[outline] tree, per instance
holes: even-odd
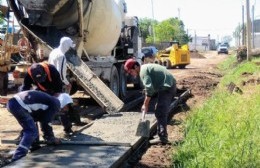
[[[242,41],[246,40],[241,38],[246,38],[246,33],[244,37],[243,36],[243,28],[245,32],[246,30],[246,25],[244,24],[240,25],[240,23],[235,29],[234,33],[233,31],[233,36],[236,40],[237,41],[239,42],[238,44],[240,45],[244,45],[242,43],[240,44],[240,40],[241,41],[244,42]]]
[[[189,42],[191,38],[186,33],[184,29],[184,23],[180,20],[177,18],[170,18],[161,22],[159,22],[155,20],[147,18],[143,18],[145,19],[140,19],[140,28],[142,32],[142,36],[146,43],[153,43],[152,25],[154,24],[155,34],[155,42],[158,43],[167,41],[167,42],[171,41],[176,40],[180,42],[180,44],[185,44]]]
[[[140,25],[140,29],[142,33],[142,36],[146,43],[147,42],[148,44],[148,40],[150,42],[154,41],[153,40],[153,36],[152,31],[153,24],[155,25],[159,22],[157,21],[152,19],[146,18],[141,18],[139,23]],[[151,37],[151,41],[150,40]]]
[[[174,40],[179,41],[180,44],[187,44],[190,39],[190,38],[186,33],[184,29],[184,25],[183,21],[182,21],[177,18],[170,18],[168,19],[163,21],[156,26],[156,29],[155,27],[158,42],[167,41],[172,41]]]
[[[8,11],[8,7],[0,5],[0,24],[1,26],[4,22],[4,17],[6,17]],[[0,4],[2,4],[2,1],[0,0]]]
[[[222,38],[222,42],[225,43],[230,43],[232,41],[232,37],[230,36],[225,36]]]

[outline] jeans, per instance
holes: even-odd
[[[169,113],[169,108],[173,98],[175,96],[176,92],[176,85],[173,85],[171,88],[164,90],[159,91],[157,97],[154,98],[157,98],[157,103],[155,109],[155,116],[157,120],[157,133],[160,138],[168,138],[167,128],[167,124]]]
[[[32,117],[29,112],[22,107],[20,105],[16,100],[17,99],[11,98],[13,99],[10,99],[7,105],[7,108],[9,112],[13,115],[21,126],[22,128],[22,135],[21,140],[19,144],[17,149],[16,149],[12,159],[12,161],[18,160],[19,159],[27,154],[29,149],[33,142],[37,139],[39,135],[38,130],[33,118]]]

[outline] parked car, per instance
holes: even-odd
[[[221,53],[228,54],[228,46],[224,44],[222,44],[220,45],[219,46],[217,50],[219,55]]]
[[[155,46],[149,46],[148,47],[144,47],[142,48],[142,52],[144,55],[142,58],[143,63],[145,59],[148,58],[155,58],[156,54],[157,56],[158,50]]]

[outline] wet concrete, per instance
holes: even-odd
[[[124,104],[110,89],[110,88],[105,85],[91,70],[79,57],[75,56],[76,57],[70,57],[66,60],[68,60],[67,65],[68,67],[75,76],[83,88],[96,100],[98,104],[106,110],[106,112],[111,113],[109,114],[117,112],[121,110]]]
[[[133,144],[140,138],[136,136],[135,135],[136,129],[138,125],[139,121],[141,117],[141,113],[135,112],[123,112],[112,115],[109,115],[105,116],[100,119],[95,121],[93,125],[89,128],[82,131],[83,136],[74,137],[73,136],[74,140],[91,141],[97,141],[116,142],[129,143]],[[154,114],[147,114],[146,117],[147,120],[150,120],[150,124],[151,123],[155,122],[155,119]]]
[[[102,168],[113,167],[122,155],[123,156],[131,147],[109,146],[82,146],[68,145],[64,146],[60,146],[43,148],[39,150],[27,155],[27,157],[20,160],[11,165],[5,167],[22,168],[36,167],[38,168],[42,167],[47,168],[71,168],[75,167],[98,168]]]
[[[93,124],[89,127],[83,130],[70,139],[73,141],[94,142],[104,142],[104,145],[70,145],[48,146],[29,154],[24,158],[17,161],[6,167],[17,167],[21,168],[34,167],[49,167],[53,168],[66,167],[86,167],[90,168],[94,167],[98,168],[103,167],[118,167],[119,163],[121,159],[127,157],[134,147],[142,138],[135,136],[136,130],[141,117],[141,113],[135,112],[123,112],[115,114],[103,116],[101,119],[95,120]],[[154,114],[147,114],[146,117],[150,122],[152,127],[155,122]],[[130,146],[123,145],[119,146],[109,145],[109,142],[114,143],[130,144]]]

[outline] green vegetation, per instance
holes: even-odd
[[[182,21],[177,18],[170,18],[166,20],[159,22],[155,20],[146,18],[142,18],[144,19],[140,19],[140,28],[142,33],[142,37],[143,37],[146,43],[153,43],[153,34],[152,29],[154,26],[155,36],[155,43],[166,42],[172,41],[176,40],[180,42],[180,44],[187,44],[190,40],[192,38],[187,35],[189,34],[186,34],[183,21]]]
[[[206,101],[203,107],[193,110],[185,123],[185,141],[178,147],[177,153],[173,154],[173,167],[190,168],[199,168],[203,167],[212,168],[246,168],[255,168],[260,167],[260,94],[260,84],[255,81],[260,79],[260,65],[259,67],[260,58],[259,57],[250,62],[244,62],[240,64],[235,63],[235,57],[231,57],[219,66],[225,75],[220,82],[213,95],[210,99]],[[241,94],[236,92],[230,93],[226,86],[232,82],[244,92]]]
[[[8,10],[8,9],[9,8],[2,6],[0,10],[0,24],[1,26],[4,22],[4,17],[5,17]],[[2,0],[0,0],[0,4],[2,4]]]

